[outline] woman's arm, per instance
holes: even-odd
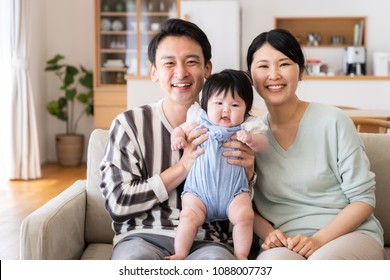
[[[288,239],[288,248],[298,253],[303,256],[308,257],[318,249],[327,243],[341,236],[353,231],[373,213],[374,208],[366,203],[364,202],[358,201],[350,204],[343,209],[330,223],[310,237],[299,235]]]
[[[287,238],[288,238],[282,231],[278,229],[274,229],[270,222],[268,221],[259,214],[255,212],[254,227],[254,231],[257,236],[262,240],[263,240],[262,247],[264,249],[268,249],[276,247],[280,247],[287,246]]]

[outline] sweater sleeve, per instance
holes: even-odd
[[[159,174],[152,175],[150,178],[146,169],[140,141],[136,136],[131,126],[126,126],[125,122],[120,122],[117,117],[110,130],[110,133],[104,156],[101,162],[100,167],[102,181],[100,186],[104,197],[106,201],[106,207],[111,216],[114,221],[119,222],[133,218],[141,213],[151,210],[155,205],[168,199],[168,194]]]
[[[341,181],[341,187],[344,193],[350,202],[361,201],[375,207],[375,174],[370,171],[370,163],[365,152],[364,145],[359,136],[351,120],[347,117],[342,116],[339,118],[338,135],[338,168]]]

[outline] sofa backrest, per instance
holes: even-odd
[[[109,135],[107,130],[95,129],[91,134],[88,147],[87,168],[87,202],[86,225],[86,241],[89,243],[111,243],[114,235],[111,225],[111,219],[105,208],[103,198],[100,189],[101,176],[100,176],[99,167]],[[380,221],[385,233],[384,238],[386,246],[390,246],[390,146],[390,134],[380,134],[358,133],[365,146],[366,152],[371,164],[371,171],[376,174],[376,204],[375,215]]]
[[[100,177],[99,166],[103,156],[104,151],[108,138],[109,134],[107,130],[95,129],[91,134],[88,147],[87,158],[87,182],[86,186],[87,196],[86,219],[85,224],[85,238],[87,243],[110,243],[111,245],[114,236],[114,232],[111,226],[112,222],[111,218],[105,208],[105,203],[100,189],[101,175]]]
[[[376,208],[374,212],[376,217],[379,219],[384,230],[384,238],[385,246],[390,246],[390,134],[362,133],[359,134],[365,146],[366,152],[371,164],[371,170],[376,176]]]

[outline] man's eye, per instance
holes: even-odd
[[[198,62],[194,60],[191,60],[186,63],[189,65],[194,65],[198,63]]]

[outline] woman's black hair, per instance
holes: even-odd
[[[266,43],[270,44],[274,48],[285,55],[294,62],[298,64],[300,69],[300,72],[303,73],[305,69],[305,59],[300,45],[296,39],[289,31],[282,29],[273,29],[268,32],[264,32],[258,35],[252,42],[248,49],[247,54],[247,63],[248,71],[250,74],[251,63],[252,65],[254,53],[259,49]]]
[[[249,75],[244,71],[230,69],[226,69],[218,73],[212,74],[206,81],[204,85],[202,91],[201,106],[207,113],[207,104],[210,97],[214,95],[218,95],[223,92],[225,97],[230,91],[234,99],[236,93],[244,100],[246,107],[245,115],[247,116],[252,107],[253,101],[253,94],[252,81]]]
[[[201,46],[204,58],[205,65],[211,58],[212,53],[211,49],[211,45],[208,39],[206,34],[195,24],[191,22],[180,19],[173,18],[166,21],[161,25],[161,29],[159,33],[151,40],[148,46],[148,57],[149,61],[152,65],[156,66],[155,62],[157,48],[160,42],[165,38],[169,36],[186,36],[197,42]]]

